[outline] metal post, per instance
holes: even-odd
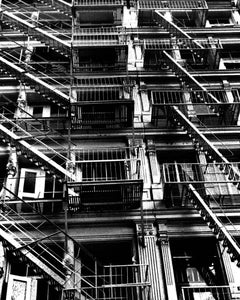
[[[113,285],[112,275],[113,277],[112,270],[112,265],[110,265],[109,268],[110,284],[110,290],[111,298],[113,298],[113,290],[112,283]]]
[[[95,264],[95,297],[97,300],[98,296],[98,277],[97,279],[98,273],[97,269],[98,267],[97,263],[96,258],[94,262]]]

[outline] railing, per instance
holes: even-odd
[[[144,284],[148,282],[149,266],[145,264],[131,264],[127,265],[110,265],[104,266],[104,270],[103,278],[104,276],[106,282],[110,284],[139,284],[144,283]]]
[[[239,92],[236,90],[232,90],[232,94],[236,102],[230,103],[227,96],[226,90],[191,90],[186,89],[184,90],[151,90],[152,110],[152,122],[158,127],[162,119],[168,120],[170,110],[170,106],[175,105],[188,117],[190,118],[194,116],[196,121],[198,120],[199,126],[204,126],[210,124],[214,124],[214,126],[220,126],[224,125],[228,126],[237,125],[238,115],[240,107],[238,98],[234,96]],[[213,100],[218,99],[218,104]]]
[[[214,212],[210,207],[208,203],[200,194],[201,191],[197,191],[192,184],[188,184],[188,198],[197,210],[202,218],[213,232],[218,240],[222,242],[222,246],[227,249],[227,253],[229,253],[232,262],[237,261],[237,266],[240,266],[240,247],[238,243],[234,237],[230,234],[226,226]]]
[[[72,0],[67,1],[61,0],[36,0],[42,3],[44,2],[45,3],[49,5],[54,9],[59,11],[65,14],[65,15],[72,16],[71,10],[72,8]]]
[[[127,44],[127,38],[125,30],[125,28],[113,27],[107,27],[103,28],[75,28],[73,34],[73,46],[76,47],[93,46],[91,47],[102,46],[126,46]]]
[[[81,115],[81,119],[77,118],[79,117],[74,117],[72,120],[72,128],[75,129],[85,129],[112,128],[124,128],[132,126],[132,119],[128,119],[126,115],[126,117],[120,117],[122,118],[115,117],[115,113],[104,112],[84,113],[84,111]]]
[[[75,88],[76,92],[76,101],[83,102],[100,102],[104,101],[108,102],[112,101],[117,102],[117,101],[124,102],[122,101],[132,100],[132,89],[123,85],[121,86],[115,86],[113,85],[115,84],[102,86],[97,84],[93,82],[93,86],[88,86],[80,85]]]
[[[205,200],[211,208],[218,208],[220,204],[221,207],[231,206],[239,206],[238,200],[240,192],[240,183],[239,179],[233,170],[239,170],[240,163],[233,163],[228,165],[228,167],[223,163],[208,163],[204,164],[196,163],[179,163],[166,164],[162,164],[162,177],[164,185],[164,197],[168,206],[192,206],[192,205],[188,196],[188,185],[191,184]]]
[[[143,41],[143,45],[144,49],[149,51],[152,50],[177,50],[175,49],[182,50],[200,50],[199,45],[201,45],[207,50],[212,50],[213,46],[217,49],[222,49],[222,46],[219,40],[215,39],[215,40],[203,40],[184,38],[182,38],[176,41],[175,42],[170,39],[144,39]]]
[[[182,287],[181,289],[182,295],[182,299],[185,300],[197,299],[200,300],[212,299],[217,300],[229,300],[233,299],[232,296],[231,287],[229,286],[192,286],[190,287]],[[234,299],[239,299],[240,297],[240,290],[236,293],[238,294],[234,293],[235,295]]]
[[[118,61],[110,61],[112,60],[107,61],[107,56],[106,58],[105,56],[106,60],[101,62],[93,61],[90,58],[88,61],[84,62],[75,63],[73,67],[75,72],[91,72],[103,71],[109,70],[107,71],[118,70],[126,70],[127,65],[126,60],[127,59],[118,58]]]
[[[128,127],[132,126],[133,118],[133,101],[128,104],[121,104],[117,103],[111,104],[113,103],[97,105],[93,103],[86,106],[72,105],[72,128],[77,129],[96,128],[119,128]]]
[[[74,0],[74,6],[77,7],[81,6],[90,8],[92,6],[123,6],[123,0]]]
[[[226,183],[233,183],[239,186],[239,179],[231,172],[228,171],[232,169],[239,170],[240,164],[239,162],[230,163],[227,165],[224,163],[204,163],[206,164],[198,163],[179,163],[166,163],[162,164],[162,168],[163,180],[166,183]]]
[[[151,94],[153,102],[153,105],[173,105],[175,104],[183,106],[184,105],[199,105],[206,104],[213,105],[217,106],[217,104],[222,105],[234,105],[240,102],[236,102],[232,103],[228,102],[226,90],[209,90],[211,89],[203,90],[194,90],[190,89],[180,90],[168,90],[151,90]],[[190,96],[188,103],[184,98],[184,97],[186,94]],[[233,89],[232,91],[233,93],[238,90]],[[210,94],[215,97],[213,100]],[[218,103],[215,102],[217,98]]]
[[[103,274],[98,274],[97,278],[95,278],[97,284],[95,288],[85,288],[83,285],[82,289],[87,291],[91,295],[95,297],[95,299],[102,300],[108,300],[112,299],[125,300],[125,299],[132,300],[148,300],[150,296],[150,283],[148,280],[148,265],[138,264],[131,265],[115,265],[103,266]],[[89,278],[90,282],[94,280],[94,278]]]
[[[19,54],[17,51],[14,53],[2,52],[0,58],[0,68],[12,74],[15,74],[17,78],[34,88],[36,92],[44,96],[47,100],[55,103],[58,101],[67,105],[68,105],[70,97],[65,92],[69,90],[69,86],[63,84],[59,81],[54,78],[31,67],[27,64],[19,61]]]
[[[188,1],[184,0],[173,0],[169,1],[163,0],[157,1],[159,0],[140,0],[139,2],[138,0],[138,5],[139,9],[152,9],[167,10],[171,9],[173,11],[177,10],[175,11],[181,10],[179,11],[186,10],[199,10],[206,9],[208,8],[207,3],[205,0],[192,0]]]
[[[48,131],[50,127],[53,130],[66,130],[67,127],[68,129],[69,122],[66,116],[61,116],[55,117],[49,116],[51,117],[38,117],[36,121],[36,119],[26,118],[22,118],[17,120],[19,126],[24,126],[25,130],[29,132],[40,131],[38,130],[44,131]]]
[[[119,148],[100,148],[98,149],[89,149],[91,150],[83,149],[75,150],[76,160],[76,165],[81,171],[81,181],[86,182],[97,181],[136,180],[141,179],[141,162],[139,156],[139,149]],[[133,157],[128,157],[130,156],[129,152],[134,150]]]
[[[102,77],[94,76],[92,77],[88,76],[86,77],[74,78],[73,84],[74,88],[93,88],[94,86],[101,87],[107,87],[105,88],[112,87],[118,87],[123,88],[128,90],[134,86],[134,82],[129,79],[128,77],[124,79],[125,78],[121,78],[121,76],[107,77]]]
[[[61,175],[65,175],[74,180],[73,174],[66,169],[66,166],[70,164],[70,160],[66,156],[66,152],[65,155],[61,154],[56,150],[45,143],[44,138],[46,137],[50,140],[54,140],[49,137],[45,136],[40,130],[37,131],[41,134],[36,135],[36,128],[35,131],[35,135],[30,134],[26,129],[23,129],[23,123],[22,121],[19,127],[18,123],[5,117],[3,114],[0,114],[1,121],[0,124],[0,129],[2,138],[9,141],[13,145],[15,145],[18,151],[19,151],[26,157],[33,160],[36,159],[38,164],[47,166],[47,170],[49,168],[49,172],[60,173]],[[30,139],[30,143],[26,142]],[[46,152],[49,156],[45,155]],[[55,162],[57,159],[58,163]]]
[[[130,209],[139,208],[141,203],[143,187],[143,183],[140,179],[138,180],[131,180],[123,181],[125,180],[111,181],[101,181],[83,182],[69,183],[68,186],[69,188],[73,188],[75,193],[79,194],[79,196],[68,195],[68,205],[70,213],[78,212],[82,210],[87,210],[89,211],[103,209],[107,210],[122,209]]]
[[[96,209],[103,207],[106,209],[110,209],[119,207],[124,208],[135,208],[139,207],[142,195],[143,183],[141,169],[141,163],[137,149],[133,158],[128,158],[130,149],[126,148],[100,148],[97,150],[75,150],[77,174],[78,182],[68,182],[68,187],[72,188],[77,194],[76,196],[68,195],[69,210],[73,212],[83,209]]]

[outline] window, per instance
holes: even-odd
[[[217,11],[213,11],[209,12],[208,16],[207,25],[206,25],[207,27],[220,26],[226,26],[233,25],[232,17],[231,16],[231,12],[230,10],[226,10],[221,12],[218,10]]]
[[[37,107],[33,107],[33,116],[36,118],[41,118],[43,114],[43,106],[35,106]]]
[[[215,298],[216,295],[221,295],[227,299],[228,299],[228,290],[218,289],[218,286],[221,286],[225,284],[223,271],[221,268],[221,258],[218,247],[214,239],[206,238],[188,239],[184,239],[171,241],[171,251],[173,259],[173,264],[177,289],[179,294],[179,299],[182,299],[180,295],[183,294],[185,300],[214,299],[223,299],[221,298]]]
[[[36,300],[36,294],[34,299],[31,294],[31,278],[27,278],[26,276],[22,277],[23,276],[18,276],[10,274],[9,276],[9,280],[8,284],[6,300],[34,300],[35,297]]]
[[[41,170],[35,169],[29,169],[23,168],[21,169],[19,185],[18,196],[23,199],[30,198],[43,198],[44,194],[45,184],[45,172]]]

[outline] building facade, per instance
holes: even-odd
[[[6,300],[240,300],[240,248],[238,243],[240,236],[240,145],[239,141],[240,111],[240,1],[234,0],[0,0],[0,41],[0,183],[0,299]]]

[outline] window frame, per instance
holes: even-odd
[[[44,198],[45,187],[45,183],[46,175],[45,171],[41,170],[41,169],[21,168],[20,175],[19,185],[18,190],[18,197],[22,198],[24,197],[29,198],[33,198],[35,199],[40,198]],[[37,180],[35,182],[34,192],[32,193],[24,192],[24,186],[27,172],[35,173],[36,174],[36,178]]]

